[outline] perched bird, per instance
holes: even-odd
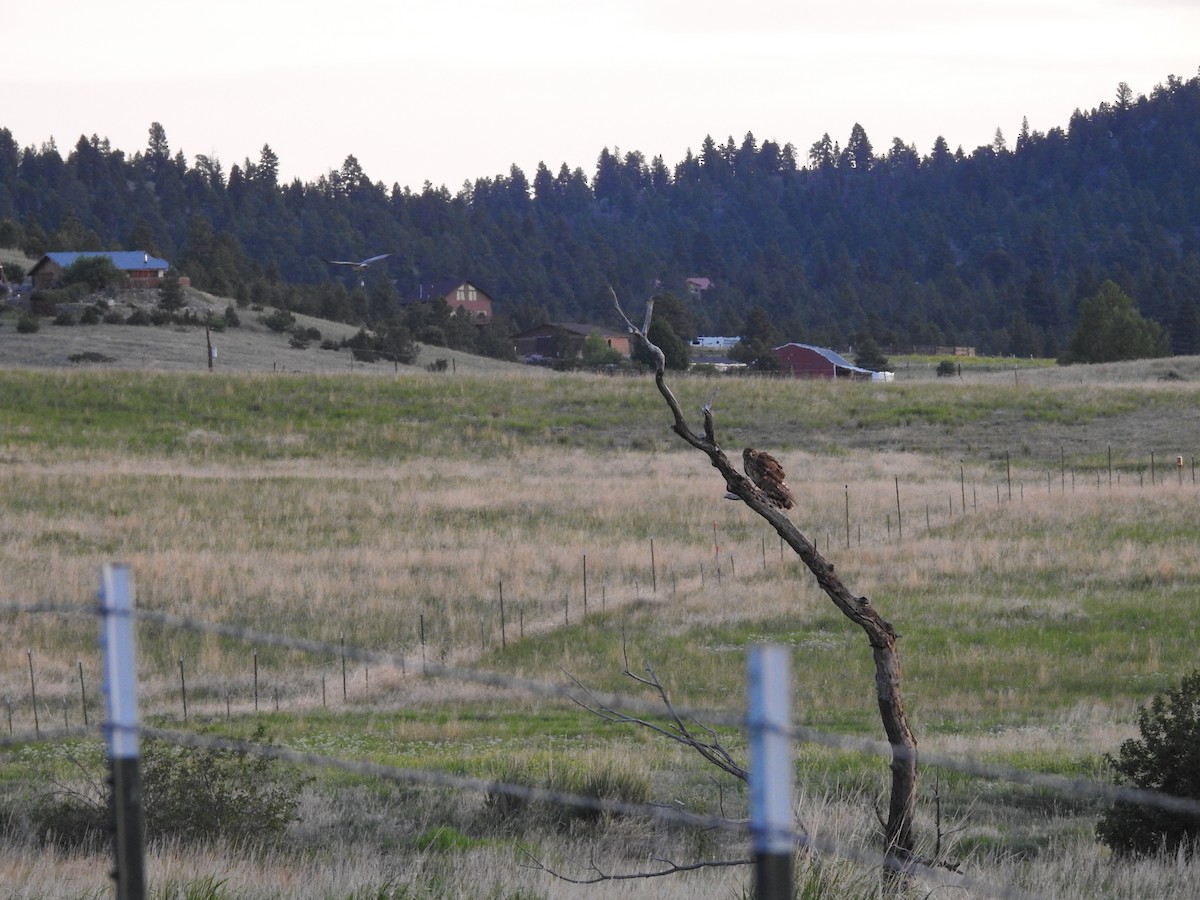
[[[744,472],[762,492],[767,501],[772,505],[781,509],[791,509],[795,504],[795,497],[786,483],[784,470],[778,461],[768,453],[750,448],[745,448],[743,452]]]

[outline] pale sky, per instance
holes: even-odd
[[[336,3],[207,0],[194,4],[60,0],[47,9],[35,3],[8,4],[0,25],[0,122],[23,148],[54,139],[65,158],[81,135],[98,135],[129,155],[146,149],[151,122],[163,124],[172,154],[215,156],[227,171],[269,145],[280,160],[281,180],[315,181],[353,154],[370,180],[420,190],[426,180],[456,193],[466,180],[505,174],[516,163],[531,181],[541,160],[556,174],[563,162],[592,176],[602,148],[662,156],[670,169],[707,136],[795,144],[800,162],[824,132],[843,146],[855,122],[862,124],[878,155],[898,136],[926,156],[938,135],[969,153],[1001,129],[1012,147],[1025,117],[1036,132],[1067,125],[1072,112],[1112,101],[1122,80],[1139,96],[1173,75],[1190,80],[1200,68],[1200,0],[862,0],[846,3],[805,0],[506,0],[346,0]]]

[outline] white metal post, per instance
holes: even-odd
[[[755,896],[761,900],[790,900],[792,896],[792,858],[794,839],[791,738],[790,733],[790,664],[786,648],[776,645],[760,645],[751,648],[748,660],[750,756],[750,823],[755,861]]]
[[[105,564],[102,571],[102,584],[99,596],[102,619],[100,644],[104,657],[104,692],[106,703],[106,725],[111,770],[114,825],[114,857],[117,900],[145,900],[144,855],[139,764],[139,723],[137,706],[135,645],[132,613],[134,600],[130,571],[126,565]]]

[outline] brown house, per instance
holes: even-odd
[[[65,270],[80,258],[89,257],[108,257],[117,269],[125,273],[132,288],[158,288],[170,265],[167,261],[153,256],[142,250],[120,251],[49,252],[30,269],[29,276],[35,289],[51,288],[61,283]]]
[[[585,340],[593,334],[599,334],[609,346],[628,359],[631,351],[629,335],[595,325],[576,323],[543,323],[513,336],[513,343],[519,358],[573,359],[581,356]]]
[[[427,303],[442,299],[454,313],[468,315],[475,324],[484,325],[492,322],[493,312],[493,299],[470,281],[452,279],[419,286],[417,296],[409,299],[405,304]]]

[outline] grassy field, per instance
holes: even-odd
[[[20,364],[0,372],[0,602],[91,604],[103,562],[129,562],[143,608],[407,656],[405,666],[348,664],[344,696],[340,659],[148,624],[139,632],[143,712],[154,725],[182,727],[178,661],[187,666],[189,726],[242,735],[261,720],[275,740],[302,751],[571,789],[596,772],[621,773],[625,794],[714,814],[744,815],[745,795],[681,749],[551,699],[420,675],[423,658],[566,685],[569,674],[598,689],[638,693],[622,668],[652,666],[676,701],[727,716],[743,708],[745,647],[767,639],[793,648],[795,721],[830,732],[880,739],[869,648],[752,513],[729,501],[708,462],[669,433],[667,413],[650,380],[503,371],[337,373],[90,370]],[[1137,706],[1196,666],[1197,370],[1179,359],[1106,368],[989,367],[958,380],[916,376],[888,385],[677,379],[674,387],[689,411],[717,392],[717,434],[730,449],[753,443],[780,455],[801,501],[793,516],[856,592],[866,594],[899,631],[909,716],[922,748],[1052,773],[1104,777],[1102,756],[1134,733]],[[733,868],[646,882],[574,886],[532,868],[521,847],[579,877],[594,858],[612,872],[648,869],[651,856],[679,861],[747,855],[741,838],[620,818],[597,822],[497,821],[483,796],[320,771],[285,846],[252,851],[220,846],[153,846],[149,866],[156,890],[219,881],[226,897],[525,897],[741,896],[751,873]],[[927,850],[941,831],[969,875],[1051,897],[1192,896],[1196,866],[1172,860],[1118,865],[1091,839],[1096,804],[925,769],[918,831]],[[0,687],[16,733],[33,730],[29,666],[34,665],[42,728],[80,723],[79,664],[98,718],[99,661],[91,618],[5,615]],[[804,745],[798,751],[799,819],[808,832],[869,846],[887,766],[873,757]],[[0,855],[0,872],[19,897],[101,897],[107,862],[11,838]],[[9,749],[0,770],[12,836],[21,810],[76,773],[59,743]],[[799,861],[812,896],[873,896],[875,876],[848,863]],[[95,742],[72,743],[74,756],[95,755]],[[721,731],[744,760],[737,730]],[[4,321],[0,350],[17,337]]]

